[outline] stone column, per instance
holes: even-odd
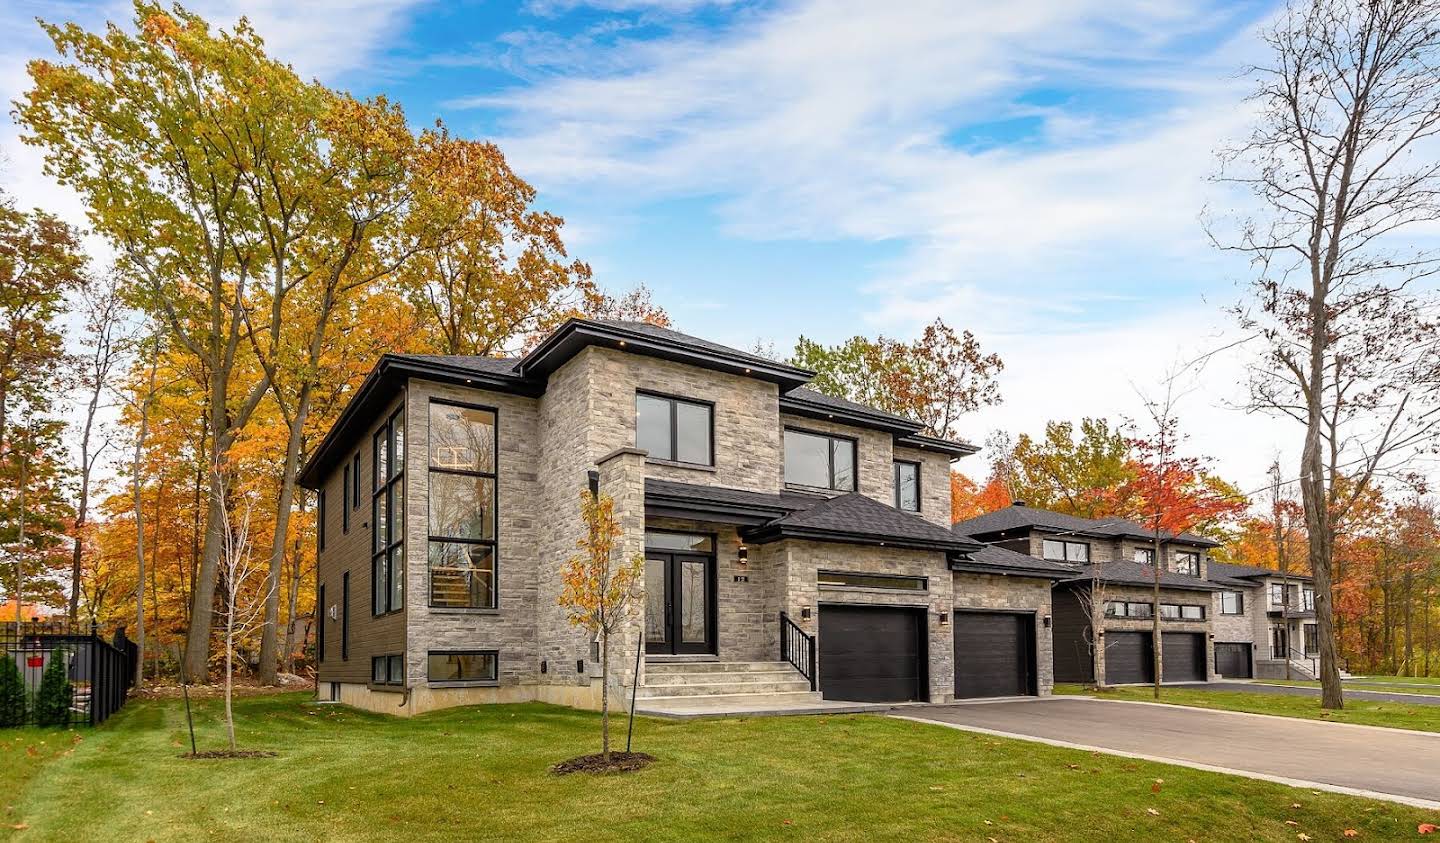
[[[616,564],[624,564],[644,553],[645,513],[645,493],[644,489],[646,450],[625,446],[597,460],[600,492],[613,500],[615,518],[621,529],[616,549]],[[612,707],[629,711],[632,684],[636,679],[635,671],[637,652],[643,627],[645,597],[643,576],[629,605],[628,620],[610,640],[610,679],[608,691]],[[643,681],[643,655],[640,660],[640,681]]]

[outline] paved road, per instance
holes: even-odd
[[[1284,686],[1242,682],[1212,682],[1210,683],[1188,683],[1178,687],[1198,690],[1231,691],[1318,697],[1321,691],[1317,688],[1298,686]],[[1346,699],[1378,701],[1423,705],[1440,705],[1440,695],[1434,694],[1395,693],[1380,691],[1372,691],[1346,687],[1343,692]]]
[[[1209,765],[1239,771],[1440,804],[1440,734],[1429,734],[1163,705],[1149,705],[1078,698],[1054,698],[1035,700],[923,707],[895,711],[897,715],[1136,754],[1163,760]]]

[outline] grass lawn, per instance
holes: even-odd
[[[1318,697],[1282,695],[1259,692],[1195,690],[1174,687],[1162,689],[1161,703],[1348,723],[1425,731],[1440,732],[1440,706],[1347,699],[1343,710],[1332,712],[1321,709]],[[1078,685],[1056,685],[1056,694],[1089,694],[1102,699],[1110,699],[1155,702],[1152,688],[1129,686],[1098,691]]]
[[[307,702],[307,693],[238,700],[242,745],[280,753],[269,759],[187,761],[183,709],[172,701],[135,701],[98,731],[6,733],[0,771],[5,814],[0,839],[29,840],[426,840],[459,839],[610,840],[776,839],[815,840],[1252,840],[1341,839],[1345,829],[1357,829],[1360,840],[1415,838],[1419,823],[1440,822],[1436,812],[1193,770],[997,738],[873,715],[638,723],[636,748],[657,755],[658,763],[636,774],[556,777],[547,772],[549,764],[596,749],[599,718],[590,713],[535,704],[454,709],[405,721]],[[198,704],[202,749],[221,746],[218,700]]]
[[[1390,693],[1401,693],[1425,695],[1440,695],[1440,684],[1426,684],[1418,683],[1414,685],[1368,680],[1362,681],[1344,681],[1343,686],[1346,690],[1365,690]],[[1315,688],[1320,688],[1320,682],[1309,680],[1257,680],[1261,684]]]
[[[1358,683],[1371,684],[1387,684],[1391,683],[1404,684],[1419,684],[1440,686],[1440,677],[1417,677],[1395,676],[1357,676],[1353,681]],[[1352,684],[1347,680],[1346,685]]]

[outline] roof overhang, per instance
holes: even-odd
[[[748,543],[763,544],[789,539],[793,539],[942,552],[949,554],[967,554],[978,550],[983,546],[976,543],[958,540],[941,541],[909,537],[888,536],[883,534],[827,529],[821,529],[785,524],[770,524],[750,529],[742,529],[741,535]]]
[[[1163,590],[1180,590],[1205,592],[1210,593],[1227,590],[1226,588],[1203,581],[1196,581],[1192,583],[1179,583],[1168,581],[1162,581],[1159,586]],[[1154,583],[1150,580],[1144,580],[1116,579],[1102,576],[1100,579],[1108,584],[1141,587],[1153,587]],[[1085,586],[1095,578],[1087,576],[1064,578],[1057,580],[1058,584]]]
[[[543,393],[543,384],[520,376],[483,372],[434,360],[424,360],[385,353],[372,369],[299,474],[298,481],[303,488],[317,489],[327,471],[341,459],[359,433],[360,426],[368,426],[401,389],[407,380],[415,378],[536,397]]]
[[[702,501],[684,497],[670,496],[647,490],[645,502],[646,517],[665,517],[711,521],[747,526],[760,526],[784,515],[789,511],[784,509],[717,501]]]
[[[952,559],[948,565],[953,572],[984,574],[1049,580],[1053,582],[1065,579],[1073,572],[1048,572],[1037,570],[987,564],[966,559]]]
[[[629,352],[776,383],[782,392],[804,385],[815,376],[811,371],[756,357],[699,346],[635,331],[619,326],[572,318],[560,326],[520,361],[516,369],[527,378],[544,379],[585,348],[594,345],[619,349]]]
[[[782,394],[779,399],[780,412],[814,419],[847,423],[857,426],[886,431],[898,437],[906,437],[915,434],[920,428],[919,424],[882,413],[865,411],[859,408],[843,407],[812,401],[800,396]]]
[[[956,458],[972,455],[979,451],[980,447],[969,443],[952,441],[919,434],[912,434],[896,437],[894,444],[898,446],[937,452]]]

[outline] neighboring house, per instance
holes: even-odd
[[[1313,679],[1318,677],[1319,648],[1312,576],[1297,574],[1282,574],[1275,570],[1215,562],[1211,565],[1212,576],[1218,584],[1228,585],[1229,589],[1217,595],[1216,604],[1224,613],[1224,635],[1217,627],[1217,640],[1245,642],[1250,645],[1251,660],[1248,666],[1239,660],[1240,644],[1233,647],[1233,657],[1220,661],[1231,669],[1218,671],[1231,678],[1288,678]],[[1217,659],[1222,649],[1217,642]]]
[[[925,436],[917,422],[806,389],[811,372],[644,323],[573,319],[519,359],[386,355],[374,368],[301,474],[302,484],[318,493],[317,651],[321,694],[369,709],[407,715],[447,705],[535,699],[594,708],[601,702],[596,643],[565,620],[559,571],[582,533],[578,494],[589,485],[614,498],[624,556],[645,555],[642,612],[612,646],[612,701],[626,707],[638,665],[640,708],[676,711],[700,703],[801,704],[818,699],[943,702],[958,697],[1050,692],[1050,586],[1067,568],[987,548],[950,530],[949,464],[975,447]]]
[[[1018,503],[953,525],[956,532],[988,545],[1063,567],[1066,573],[1058,578],[1053,593],[1054,681],[1089,683],[1101,675],[1107,684],[1153,683],[1153,604],[1154,550],[1152,534],[1141,524],[1123,519],[1083,519]],[[1164,682],[1205,681],[1215,676],[1213,595],[1223,588],[1209,579],[1209,552],[1219,544],[1198,534],[1163,535],[1160,603]]]

